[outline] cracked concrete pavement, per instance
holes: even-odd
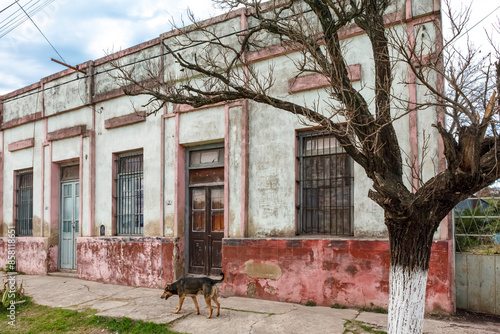
[[[82,280],[70,277],[21,275],[16,279],[23,284],[26,294],[33,297],[34,302],[43,305],[73,309],[96,309],[99,315],[110,317],[122,317],[159,323],[170,323],[173,330],[185,333],[251,333],[255,334],[266,333],[343,333],[349,319],[354,325],[356,333],[369,333],[362,330],[359,324],[363,324],[377,330],[387,330],[387,315],[348,309],[334,309],[327,307],[308,307],[301,305],[238,297],[219,298],[221,305],[221,316],[210,319],[205,318],[209,311],[203,300],[199,298],[201,316],[196,316],[193,301],[187,298],[179,315],[171,313],[178,307],[178,298],[174,296],[166,301],[159,298],[163,290],[146,288],[114,285]],[[424,333],[475,334],[500,333],[500,325],[496,323],[475,323],[430,319],[425,320]]]

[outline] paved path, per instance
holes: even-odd
[[[204,318],[208,313],[208,309],[202,298],[199,298],[201,316],[196,314],[192,300],[187,298],[179,315],[172,313],[178,305],[178,298],[174,296],[166,301],[159,298],[163,290],[106,284],[68,277],[20,275],[18,280],[23,282],[26,294],[33,297],[34,302],[43,305],[73,309],[91,308],[99,311],[98,315],[113,317],[126,317],[159,323],[172,323],[171,329],[186,333],[229,333],[233,334],[244,333],[262,334],[295,333],[308,334],[325,333],[342,334],[348,325],[355,329],[354,333],[365,333],[360,326],[354,326],[358,321],[377,330],[386,330],[386,315],[349,309],[334,309],[327,307],[308,307],[296,304],[276,302],[240,297],[219,298],[221,305],[221,316],[210,319]],[[479,334],[500,333],[500,324],[489,322],[480,324],[464,322],[425,319],[424,333],[447,334]]]

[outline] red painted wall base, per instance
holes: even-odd
[[[174,255],[174,249],[177,239],[157,237],[83,237],[77,239],[77,269],[78,277],[82,279],[113,284],[158,288],[163,288],[167,282],[172,282],[174,277],[174,267],[178,261]]]
[[[15,244],[16,268],[18,272],[22,272],[33,275],[47,275],[50,259],[48,251],[48,238],[42,237],[15,237]],[[4,269],[8,259],[8,249],[9,251],[8,242],[9,238],[0,238],[0,268]]]
[[[222,251],[223,257],[223,270],[228,277],[223,286],[223,295],[228,296],[232,295],[305,304],[309,300],[319,305],[330,306],[336,304],[352,307],[368,307],[372,305],[387,308],[388,303],[390,254],[388,241],[300,239],[224,239]],[[426,311],[440,311],[448,313],[454,313],[453,296],[453,267],[449,260],[452,249],[451,241],[433,242],[426,298]]]

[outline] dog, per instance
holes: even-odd
[[[193,277],[183,278],[171,284],[167,284],[161,297],[161,298],[166,300],[173,295],[179,295],[179,307],[172,313],[176,314],[180,311],[186,296],[191,297],[193,300],[197,313],[198,316],[200,313],[196,297],[199,294],[203,294],[205,300],[209,308],[209,314],[206,319],[212,318],[213,309],[210,301],[213,300],[217,306],[217,316],[220,316],[220,304],[217,299],[217,288],[214,284],[223,282],[224,278],[224,273],[221,273],[222,278],[219,280],[213,280],[207,277]]]

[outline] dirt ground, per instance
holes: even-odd
[[[457,309],[456,314],[452,315],[435,314],[431,314],[431,317],[436,319],[443,320],[451,320],[459,322],[484,323],[489,322],[498,324],[500,329],[500,315],[496,315],[474,312],[461,309]]]

